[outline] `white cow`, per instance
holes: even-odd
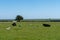
[[[10,30],[11,28],[12,27],[7,27],[6,30]]]

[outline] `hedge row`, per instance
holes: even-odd
[[[42,19],[44,20],[40,19],[42,20],[38,19],[40,20],[21,20],[21,22],[60,22],[60,20],[54,19],[54,20]],[[14,20],[0,20],[0,22],[12,22]]]

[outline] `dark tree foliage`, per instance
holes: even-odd
[[[23,18],[21,15],[17,15],[15,20],[18,22],[19,22],[24,19]]]

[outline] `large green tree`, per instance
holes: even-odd
[[[17,15],[15,20],[18,22],[19,22],[24,19],[23,18],[21,15]]]

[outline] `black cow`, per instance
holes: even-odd
[[[44,27],[50,27],[52,25],[48,24],[43,24]]]
[[[16,26],[16,23],[12,23],[12,26]]]

